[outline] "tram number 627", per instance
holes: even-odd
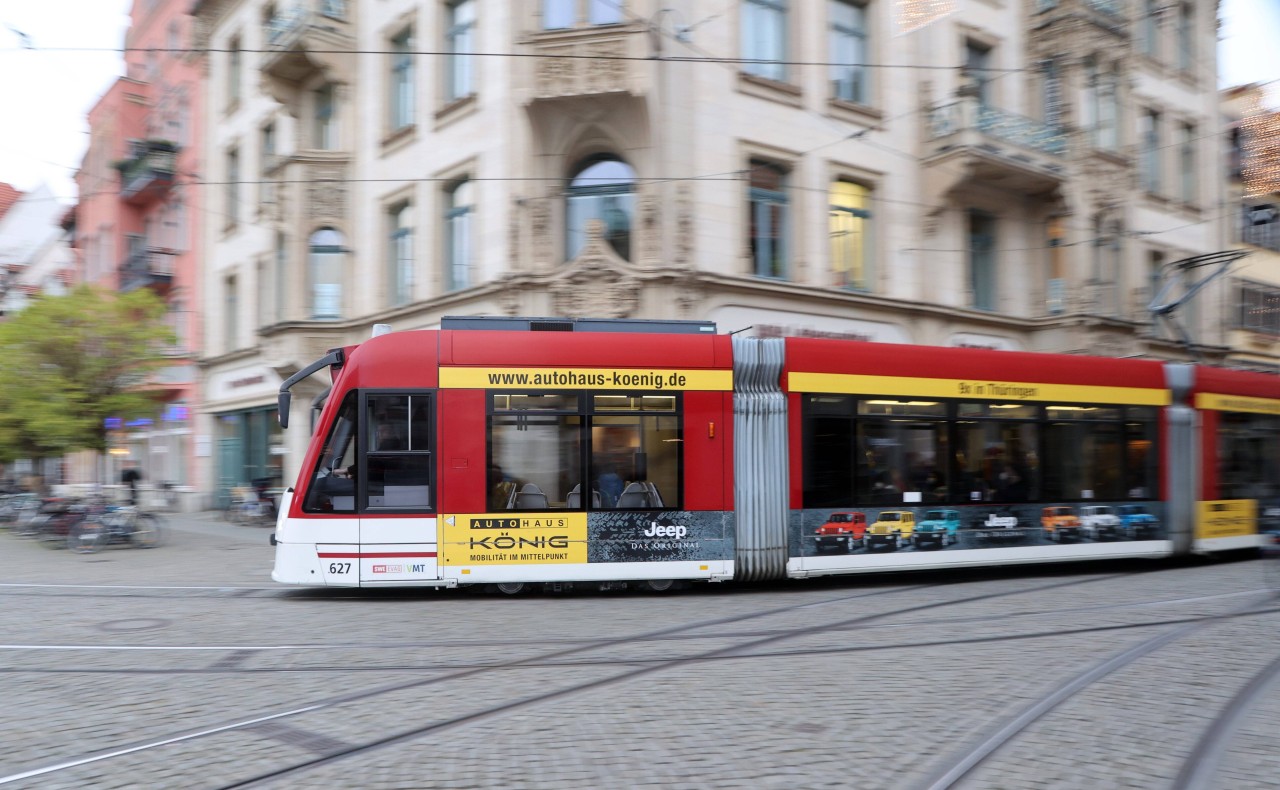
[[[330,574],[345,574],[350,572],[351,567],[351,563],[347,562],[335,562],[330,564],[328,570]]]

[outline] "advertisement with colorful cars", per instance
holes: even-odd
[[[792,511],[791,523],[793,556],[820,556],[987,548],[1000,547],[1158,540],[1166,538],[1162,503],[1157,501],[1116,503],[1091,502],[1063,504],[991,504],[938,507],[904,506]]]

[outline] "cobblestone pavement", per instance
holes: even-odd
[[[1280,601],[1268,561],[1108,564],[814,580],[736,588],[710,586],[666,595],[579,593],[506,597],[457,591],[315,591],[284,588],[270,582],[269,528],[234,526],[199,514],[171,517],[170,541],[153,551],[115,548],[91,556],[50,549],[0,530],[0,788],[219,788],[247,784],[272,788],[709,788],[1177,788],[1185,784],[1189,756],[1196,755],[1212,788],[1280,788],[1280,675]],[[1216,749],[1203,746],[1214,729],[1227,733]]]

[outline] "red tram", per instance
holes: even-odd
[[[494,584],[511,593],[531,584],[641,585],[662,590],[678,580],[749,580],[936,567],[1181,554],[1260,546],[1259,521],[1280,510],[1280,380],[1266,375],[1154,361],[803,339],[761,339],[723,336],[708,322],[448,318],[440,329],[389,333],[331,352],[281,385],[280,422],[288,426],[294,386],[328,367],[333,385],[315,400],[320,412],[297,482],[284,496],[275,536],[274,580],[291,584],[353,586]],[[858,539],[832,539],[832,519],[860,524]]]

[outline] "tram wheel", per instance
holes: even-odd
[[[498,583],[496,587],[498,591],[506,595],[516,595],[522,592],[525,588],[525,583],[517,582],[509,582],[505,583]]]
[[[657,579],[644,581],[644,585],[647,590],[653,592],[665,592],[671,590],[675,584],[674,580],[668,579]]]

